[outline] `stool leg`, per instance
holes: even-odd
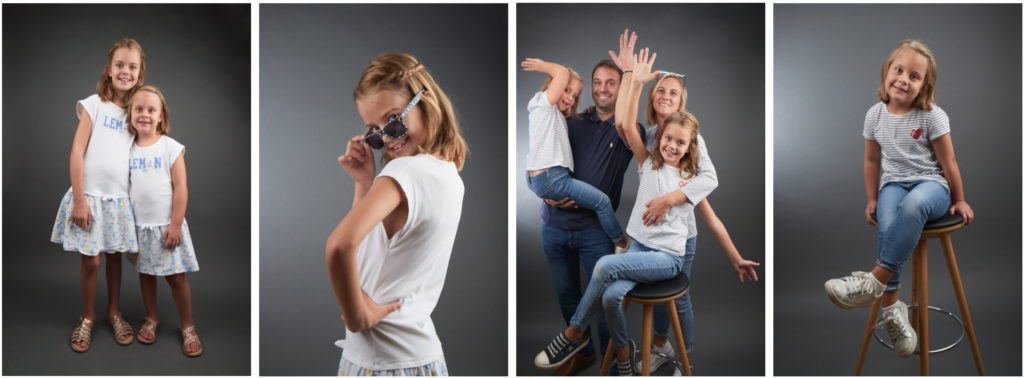
[[[643,364],[642,368],[641,375],[646,376],[650,376],[650,357],[652,338],[652,307],[653,305],[649,303],[643,303],[642,336],[641,359]]]
[[[940,237],[944,251],[946,262],[956,294],[960,310],[965,322],[966,332],[970,342],[975,363],[979,375],[985,375],[983,366],[971,318],[969,312],[966,299],[954,254],[953,247],[948,232]]]
[[[920,255],[920,249],[926,242],[925,238],[920,239],[913,252],[911,260],[912,264],[912,274],[911,289],[912,295],[911,302],[911,306],[919,306],[909,312],[908,316],[911,324],[912,329],[916,332],[919,328],[919,319],[920,303],[919,284],[921,271],[918,267],[918,259]]]
[[[685,345],[685,341],[682,334],[681,325],[678,316],[677,309],[673,300],[667,302],[668,311],[673,327],[675,340],[679,349],[679,360],[683,367],[685,376],[692,376],[692,373],[690,369],[690,365]]]
[[[880,305],[881,299],[876,299],[871,306],[860,349],[854,375],[858,376],[861,375],[862,368],[871,335],[873,333],[874,325]]]
[[[918,333],[919,343],[920,373],[923,377],[929,375],[929,359],[928,338],[929,334],[928,321],[928,287],[927,264],[927,245],[926,240],[921,240],[915,257],[915,264],[914,271],[919,272],[917,275],[917,281],[913,283],[918,292],[920,301],[917,313],[919,325]]]
[[[608,375],[609,370],[610,366],[611,357],[614,353],[613,343],[610,339],[604,356],[601,368],[599,375],[602,376]],[[624,314],[628,310],[629,302],[628,296],[627,298],[623,298],[623,304]]]

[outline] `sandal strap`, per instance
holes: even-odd
[[[139,328],[139,333],[146,331],[151,334],[155,335],[155,331],[159,323],[159,322],[150,318],[146,317],[144,324]]]
[[[80,318],[78,324],[73,332],[71,339],[72,343],[82,342],[89,343],[91,342],[91,324],[93,321],[89,319]]]
[[[114,329],[115,337],[119,339],[129,336],[133,336],[133,331],[129,323],[125,321],[120,313],[112,316],[110,318]]]
[[[198,343],[199,339],[197,334],[195,330],[195,326],[191,326],[182,330],[183,340],[184,338],[184,344],[187,345],[194,343]]]

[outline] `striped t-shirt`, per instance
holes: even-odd
[[[694,177],[687,181],[690,183],[678,189],[687,197],[687,201],[694,206],[687,208],[685,223],[688,227],[687,231],[690,238],[697,237],[697,230],[694,210],[697,205],[714,191],[718,185],[717,173],[708,153],[705,142],[701,134],[698,133],[697,140],[699,155],[697,171]],[[645,143],[647,150],[652,151],[656,142],[655,138],[658,126],[654,125],[646,128],[646,133],[647,137]]]
[[[687,185],[687,181],[682,178],[680,169],[664,164],[657,170],[652,169],[652,162],[649,156],[639,168],[640,181],[635,203],[627,227],[627,234],[644,245],[659,250],[682,256],[685,252],[686,241],[690,236],[688,230],[688,213],[692,214],[694,205],[690,202],[670,207],[668,211],[660,223],[648,226],[644,226],[642,217],[647,208],[646,203],[656,198],[681,188]]]
[[[567,125],[564,115],[558,110],[557,105],[549,103],[546,93],[540,90],[528,103],[530,149],[526,158],[526,170],[538,170],[558,166],[562,166],[572,171],[574,167],[571,148],[568,137]]]
[[[920,109],[915,109],[903,115],[895,115],[888,113],[885,103],[879,102],[869,109],[865,118],[863,135],[865,139],[877,141],[881,148],[881,177],[879,181],[879,188],[890,182],[901,182],[925,180],[936,181],[948,188],[948,184],[930,142],[950,132],[949,120],[945,112],[933,103],[931,111]]]

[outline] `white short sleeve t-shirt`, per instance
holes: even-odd
[[[863,135],[865,139],[874,140],[881,146],[881,176],[879,182],[879,189],[889,182],[931,180],[936,181],[948,188],[948,184],[930,142],[950,132],[950,125],[946,113],[936,105],[932,105],[932,110],[915,109],[903,115],[894,115],[888,112],[885,103],[879,102],[870,108],[865,117]]]
[[[529,116],[529,127],[530,149],[527,155],[526,170],[536,170],[559,166],[565,167],[571,171],[574,169],[574,165],[571,148],[568,137],[567,125],[564,115],[558,110],[557,105],[549,103],[546,93],[542,91],[536,93],[527,105]]]
[[[178,158],[183,154],[184,146],[175,140],[167,136],[162,136],[157,142],[149,146],[143,147],[133,144],[131,149],[129,162],[131,187],[130,192],[130,200],[134,210],[136,225],[143,226],[164,226],[170,224],[173,200],[173,190],[171,176],[171,168]]]
[[[442,348],[430,316],[441,294],[462,210],[464,187],[454,163],[443,161],[429,154],[421,154],[416,156],[393,159],[383,168],[378,177],[390,177],[398,183],[408,203],[409,212],[405,225],[388,239],[383,223],[378,223],[363,240],[358,250],[357,260],[362,288],[376,303],[386,303],[401,299],[402,308],[387,315],[375,326],[357,333],[347,332],[343,358],[369,370],[396,369],[424,365],[443,357]]]
[[[698,233],[696,225],[695,214],[695,206],[705,199],[712,192],[718,187],[717,173],[711,160],[702,134],[698,133],[697,138],[699,157],[697,175],[688,180],[688,184],[679,189],[685,194],[692,207],[688,208],[684,222],[688,227],[687,231],[690,238],[696,237]],[[645,144],[648,151],[652,151],[658,126],[655,125],[645,128],[647,138]]]
[[[645,204],[655,198],[679,189],[688,184],[682,177],[679,169],[664,164],[657,171],[652,168],[651,159],[647,158],[639,168],[640,181],[636,199],[627,227],[627,233],[634,239],[648,247],[678,255],[685,255],[685,248],[686,242],[689,236],[687,220],[692,217],[694,205],[688,202],[683,204],[670,207],[662,221],[656,225],[644,226],[642,217],[647,208]]]
[[[80,115],[78,111],[84,109],[90,118],[92,123],[91,133],[84,159],[84,182],[83,189],[85,194],[101,197],[128,197],[129,179],[128,159],[134,136],[128,132],[125,110],[110,102],[103,102],[98,95],[94,94],[85,99],[78,101],[76,105],[76,115]]]

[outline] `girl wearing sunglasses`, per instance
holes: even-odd
[[[351,375],[448,375],[442,349],[430,316],[440,296],[461,213],[464,186],[459,174],[468,151],[448,98],[421,63],[408,54],[392,53],[379,56],[369,63],[354,91],[355,105],[368,130],[349,139],[345,154],[339,157],[339,163],[356,183],[352,208],[330,235],[326,244],[326,263],[334,291],[343,313],[342,318],[348,330],[338,374]],[[382,170],[377,176],[371,148],[382,150]]]

